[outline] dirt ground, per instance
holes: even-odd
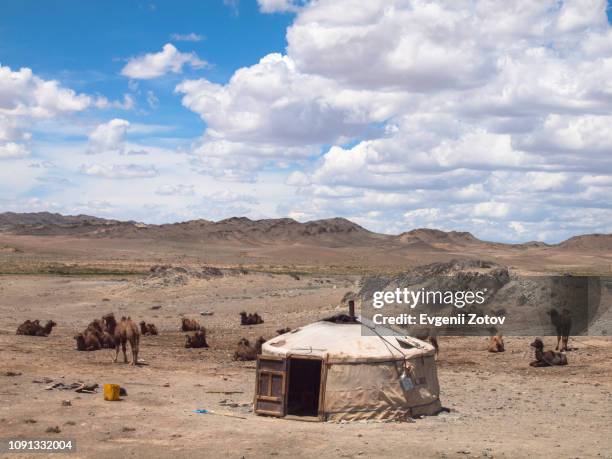
[[[286,275],[254,273],[204,280],[193,280],[182,286],[158,287],[143,283],[140,277],[0,275],[0,437],[74,438],[78,448],[73,457],[228,457],[232,458],[287,457],[582,457],[612,457],[612,338],[578,337],[569,342],[578,349],[568,353],[568,367],[532,368],[527,365],[532,357],[528,338],[506,338],[506,353],[489,354],[484,338],[442,338],[438,367],[442,402],[451,412],[402,423],[315,423],[261,417],[253,415],[254,362],[237,363],[231,360],[235,344],[243,336],[253,340],[260,336],[271,338],[279,327],[297,327],[342,310],[341,299],[347,291],[356,290],[357,276],[303,276],[298,280]],[[93,319],[110,312],[156,323],[161,335],[142,338],[140,356],[144,364],[137,367],[112,362],[112,351],[76,352],[73,336]],[[54,382],[119,383],[129,394],[119,402],[105,402],[101,394],[80,394],[70,391],[44,389]],[[183,349],[184,334],[178,331],[180,316],[196,318],[206,327],[210,349]],[[16,326],[25,319],[54,320],[59,324],[48,338],[15,336]],[[260,312],[266,323],[250,327],[239,326],[239,311]],[[202,408],[230,415],[193,413]],[[61,433],[46,433],[47,428],[57,426]],[[212,316],[200,317],[202,311],[214,312]],[[554,338],[545,338],[547,346],[553,345]]]

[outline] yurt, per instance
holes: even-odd
[[[274,338],[263,344],[257,365],[254,411],[260,415],[327,421],[382,420],[403,420],[410,416],[436,414],[441,408],[434,349],[429,343],[411,337],[380,333],[375,328],[369,327],[356,320],[349,323],[339,323],[332,321],[322,321],[310,324]]]

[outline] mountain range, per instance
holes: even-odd
[[[86,215],[69,216],[48,212],[24,213],[0,212],[0,233],[19,235],[54,236],[73,236],[97,238],[148,239],[214,243],[220,242],[255,245],[285,243],[302,243],[333,247],[389,245],[430,248],[451,246],[455,247],[481,245],[523,248],[536,247],[550,247],[591,250],[612,250],[612,234],[590,234],[574,236],[558,244],[551,245],[540,242],[528,242],[520,244],[505,244],[482,241],[468,232],[448,231],[424,228],[415,229],[396,235],[383,234],[372,232],[345,218],[335,218],[309,221],[304,223],[288,218],[252,220],[245,217],[234,217],[214,222],[202,219],[158,225],[108,219]]]

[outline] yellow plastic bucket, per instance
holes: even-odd
[[[103,386],[104,400],[109,401],[116,401],[120,400],[120,386],[117,384],[104,384]]]

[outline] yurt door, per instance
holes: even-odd
[[[255,413],[260,414],[281,417],[286,415],[286,396],[287,370],[287,360],[281,357],[267,356],[258,356],[257,362],[256,381],[254,408]]]

